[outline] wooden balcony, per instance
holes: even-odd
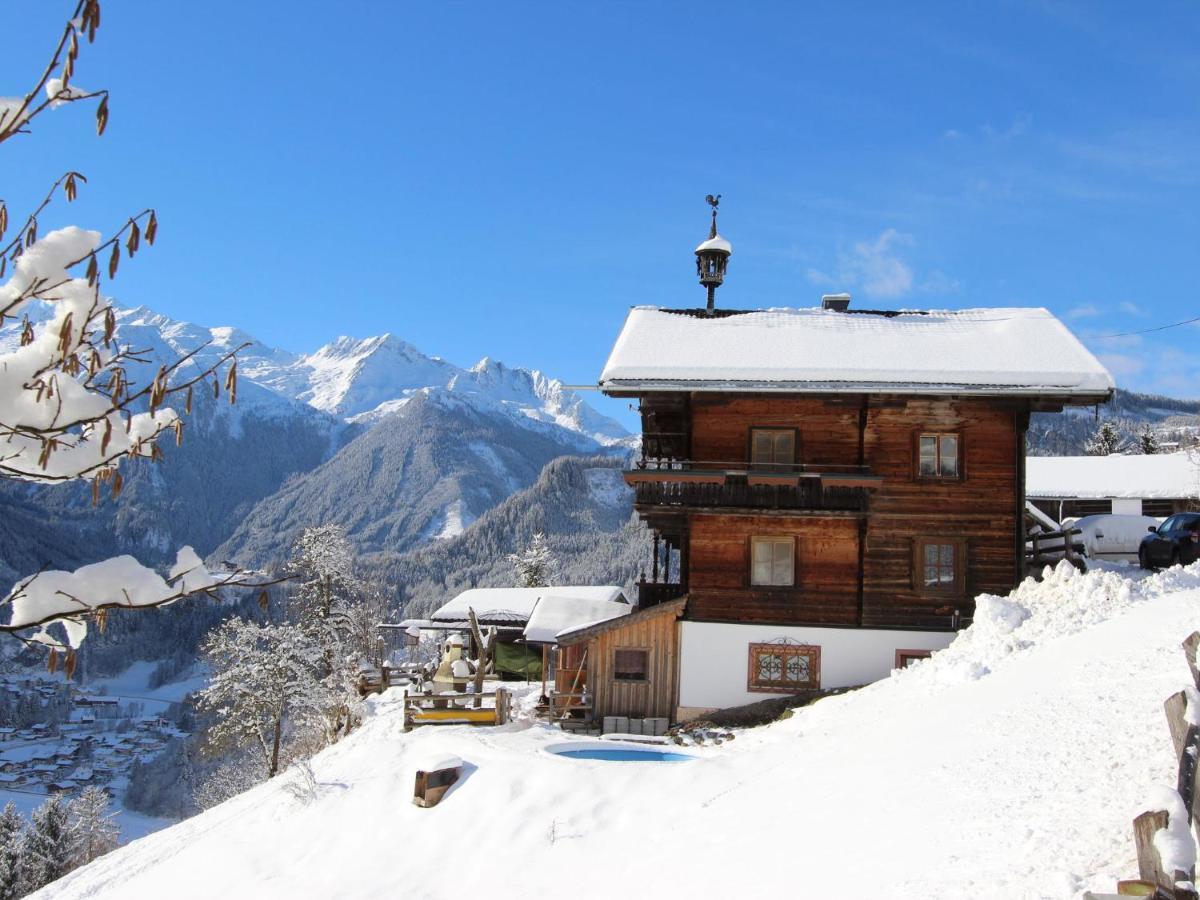
[[[881,482],[880,478],[861,471],[821,471],[799,467],[781,469],[726,469],[696,465],[683,464],[672,468],[642,467],[624,472],[625,481],[635,490],[635,504],[639,511],[648,511],[652,508],[674,508],[682,510],[755,510],[802,513],[862,513],[867,511],[869,492]]]

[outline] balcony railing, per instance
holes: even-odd
[[[646,608],[676,599],[683,596],[685,592],[682,586],[677,583],[657,583],[643,580],[638,582],[638,608]]]
[[[869,490],[877,486],[882,479],[858,468],[835,471],[830,467],[773,466],[736,469],[717,468],[710,464],[676,464],[671,467],[652,468],[648,466],[626,471],[624,480],[635,489],[635,502],[639,507],[658,506],[692,508],[748,508],[772,510],[862,512],[867,510]]]

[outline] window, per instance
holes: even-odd
[[[753,537],[751,541],[751,584],[765,586],[793,586],[795,581],[794,574],[795,540],[791,537]]]
[[[809,645],[771,644],[751,644],[749,650],[749,667],[748,690],[759,692],[776,692],[787,693],[820,688],[820,647]]]
[[[905,668],[917,661],[931,657],[931,652],[927,650],[903,649],[897,649],[895,655],[895,669],[901,669]]]
[[[919,435],[918,473],[921,478],[933,478],[954,479],[959,477],[959,448],[960,442],[958,433],[923,433]]]
[[[789,469],[795,464],[795,453],[796,433],[794,429],[775,429],[753,428],[751,432],[751,464],[755,466],[768,466],[783,469]]]
[[[958,538],[919,538],[914,544],[914,589],[926,593],[960,593],[965,590],[965,541]]]
[[[639,649],[616,649],[614,652],[613,681],[648,681],[648,651]]]

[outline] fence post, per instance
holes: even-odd
[[[507,689],[498,686],[495,691],[496,725],[503,725],[508,722],[509,708],[508,710],[509,698],[509,693]]]

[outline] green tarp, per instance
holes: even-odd
[[[529,681],[541,679],[542,662],[540,648],[534,647],[524,644],[498,643],[495,648],[495,670],[498,674],[514,676],[522,680]]]

